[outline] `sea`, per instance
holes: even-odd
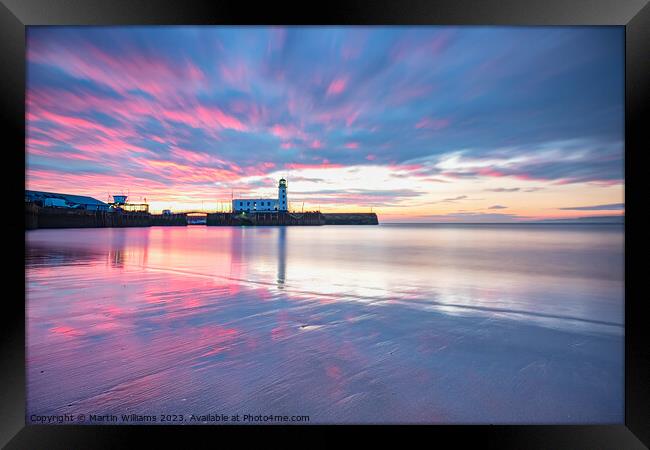
[[[26,423],[265,424],[619,424],[624,422],[624,228],[622,224],[383,224],[374,226],[256,227],[170,227],[32,230],[26,232]]]

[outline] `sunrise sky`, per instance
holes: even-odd
[[[329,211],[375,211],[384,222],[483,221],[487,222],[622,214],[624,209],[624,35],[621,27],[560,28],[476,27],[155,27],[27,27],[27,189],[85,195],[107,202],[109,194],[128,193],[133,203],[146,199],[154,212],[164,209],[220,209],[234,196],[277,196],[277,179],[287,177],[291,207]]]

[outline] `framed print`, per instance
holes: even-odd
[[[2,8],[3,110],[8,129],[9,197],[24,201],[24,220],[11,213],[13,254],[25,257],[8,268],[11,284],[20,286],[7,307],[4,347],[3,443],[9,448],[127,446],[137,437],[209,440],[222,432],[279,434],[364,429],[372,434],[421,432],[466,443],[492,441],[498,448],[641,448],[648,443],[648,356],[641,296],[630,255],[638,249],[638,185],[647,76],[648,8],[645,2],[506,3],[496,2],[354,2],[323,7],[319,15],[225,2],[197,4],[6,1]]]

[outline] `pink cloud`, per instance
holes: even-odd
[[[232,112],[244,117],[246,122],[254,126],[256,126],[264,122],[268,117],[268,111],[263,105],[259,105],[255,102],[242,100],[234,100],[229,103],[229,110]]]
[[[310,148],[317,149],[321,148],[323,147],[323,143],[319,140],[315,139],[310,144]]]
[[[450,122],[448,119],[436,119],[427,117],[423,117],[420,121],[416,123],[415,128],[418,129],[438,130],[443,129],[449,126]]]
[[[347,84],[347,80],[344,78],[337,78],[332,81],[329,86],[326,93],[328,96],[333,95],[337,95],[341,93],[345,90]]]
[[[27,127],[29,132],[37,131],[38,132],[45,135],[50,139],[54,141],[67,142],[72,142],[75,134],[70,131],[66,131],[56,128],[45,130],[39,128],[28,122]]]
[[[28,143],[27,149],[28,155],[37,155],[51,158],[55,158],[61,160],[69,160],[90,161],[94,161],[97,159],[92,156],[79,153],[62,151],[58,151],[54,152],[37,148],[32,147]]]
[[[477,173],[482,176],[499,177],[508,176],[502,172],[499,171],[491,168],[481,168],[477,170]]]
[[[451,39],[453,32],[449,31],[443,31],[440,35],[436,36],[433,40],[428,43],[428,50],[435,55],[439,54],[442,51],[447,47]]]
[[[417,172],[427,167],[421,164],[396,164],[394,163],[389,165],[390,170]]]
[[[271,129],[271,134],[272,134],[280,138],[287,138],[291,137],[288,127],[283,126],[278,124],[275,124]]]
[[[270,128],[271,134],[281,139],[286,140],[298,138],[302,139],[306,138],[305,133],[294,125],[285,125],[277,124]]]
[[[359,115],[359,113],[360,112],[356,111],[353,113],[349,114],[346,118],[346,125],[349,127],[355,122]]]
[[[249,85],[248,81],[249,75],[249,70],[246,65],[242,62],[237,62],[233,64],[221,66],[220,71],[223,80],[232,85],[238,88],[245,90],[249,90]]]
[[[345,167],[341,164],[335,164],[329,163],[326,159],[325,161],[327,162],[310,164],[297,163],[293,163],[285,164],[286,169],[313,169],[334,168],[338,168]]]
[[[365,40],[364,42],[349,43],[343,46],[341,50],[341,55],[344,60],[350,60],[358,58],[361,54],[363,45],[365,44]]]
[[[98,131],[109,137],[114,137],[123,136],[126,130],[122,129],[118,130],[104,126],[96,122],[77,117],[63,115],[43,110],[42,110],[37,113],[28,113],[28,121],[45,120],[65,128]]]
[[[93,142],[98,135],[110,136],[115,139],[135,136],[134,125],[151,117],[160,121],[166,132],[149,138],[163,144],[175,144],[177,139],[173,136],[185,132],[175,127],[170,121],[183,123],[193,128],[201,128],[215,140],[221,139],[217,131],[224,129],[233,129],[239,131],[249,131],[249,126],[238,118],[227,113],[216,107],[200,105],[197,100],[187,96],[182,102],[162,100],[153,102],[138,96],[129,96],[119,99],[94,96],[90,93],[82,97],[74,93],[53,89],[39,89],[27,93],[27,127],[30,132],[36,132],[67,144],[74,144],[81,141]],[[81,118],[79,114],[87,111],[100,111],[122,122],[119,126],[106,127],[99,123]],[[247,113],[252,124],[264,113],[253,105]],[[47,121],[58,127],[42,127],[39,121]]]
[[[415,45],[412,43],[405,40],[397,42],[391,50],[391,57],[395,62],[412,57],[430,58],[438,55],[447,48],[450,41],[454,33],[451,31],[442,31],[429,41],[424,40],[420,41]]]
[[[232,129],[239,131],[246,131],[247,127],[235,117],[227,114],[215,107],[209,108],[200,106],[197,110],[197,113],[202,116],[206,123],[210,123],[210,120],[222,127]]]
[[[186,160],[186,161],[198,164],[225,164],[225,162],[207,153],[190,150],[179,148],[172,148],[170,152],[172,155],[180,159]]]
[[[273,51],[277,51],[281,50],[284,46],[286,41],[287,33],[287,29],[278,27],[273,27],[270,31],[270,38],[268,42],[267,51],[269,54]]]
[[[351,149],[357,149],[359,147],[359,143],[357,142],[349,142],[345,144],[345,147]]]
[[[50,141],[46,141],[29,137],[27,137],[27,146],[29,147],[35,145],[45,147],[51,147],[55,144]]]
[[[410,86],[410,85],[399,89],[396,89],[390,97],[389,101],[391,105],[401,105],[410,101],[414,99],[422,97],[432,92],[433,88],[432,86]]]
[[[206,77],[204,73],[199,67],[192,63],[188,61],[187,66],[188,75],[189,79],[190,79],[194,81],[203,81],[207,78]]]
[[[374,161],[376,159],[376,155],[372,154],[367,154],[369,155],[366,155],[365,159],[369,161]]]
[[[180,63],[155,55],[144,55],[124,49],[119,56],[113,55],[96,46],[86,42],[74,48],[60,45],[55,48],[45,46],[36,42],[28,48],[28,57],[29,61],[55,65],[77,77],[86,78],[105,85],[124,95],[135,88],[148,93],[158,98],[179,95],[177,86],[184,86],[179,82],[184,82],[187,89],[195,87],[197,83],[203,82],[205,78],[199,68],[188,61]]]
[[[170,120],[184,123],[196,128],[200,128],[205,127],[209,129],[213,127],[224,129],[233,129],[239,131],[246,131],[248,127],[235,117],[227,114],[216,107],[207,107],[200,105],[195,108],[187,110],[170,110],[166,109],[161,112],[162,116]]]
[[[204,183],[208,182],[232,180],[237,175],[232,170],[226,169],[184,164],[170,161],[154,160],[140,160],[142,166],[141,170],[148,173],[156,175],[162,175],[175,180],[175,182],[194,183]]]
[[[358,117],[365,112],[367,108],[365,104],[346,102],[344,102],[338,105],[332,105],[325,108],[320,108],[309,112],[311,120],[326,125],[327,127],[344,125],[350,127],[357,122]]]

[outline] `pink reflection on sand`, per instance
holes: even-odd
[[[200,356],[208,356],[223,352],[230,349],[235,340],[239,337],[239,332],[233,328],[226,328],[218,326],[210,326],[199,329],[200,341],[205,341],[209,350]]]
[[[50,328],[51,332],[56,334],[63,335],[67,337],[73,337],[82,336],[86,333],[78,329],[72,327],[66,326],[60,325],[62,326],[57,326]]]
[[[336,381],[340,381],[342,377],[341,370],[338,366],[331,365],[333,366],[327,366],[326,368],[326,372],[328,376]]]
[[[491,307],[544,310],[592,318],[617,313],[610,305],[621,284],[607,267],[590,263],[602,254],[593,251],[619,242],[601,230],[590,236],[571,231],[549,237],[548,232],[510,230],[504,237],[494,230],[437,229],[433,237],[421,228],[331,229],[252,229],[187,227],[171,228],[86,230],[40,230],[28,236],[27,368],[28,410],[41,413],[72,412],[79,409],[113,412],[159,410],[249,409],[312,414],[320,422],[400,420],[418,422],[458,420],[461,409],[477,421],[478,413],[457,404],[480,404],[487,412],[513,421],[527,410],[515,394],[531,398],[545,419],[577,411],[587,418],[616,404],[617,366],[613,350],[621,343],[615,333],[591,329],[591,334],[580,335],[576,324],[555,319],[556,329],[532,326],[533,319],[520,315],[505,319],[490,312]],[[457,307],[450,313],[430,302],[461,304],[485,309],[469,312]],[[575,395],[572,408],[547,401],[566,397]],[[534,266],[527,265],[523,253],[535,253]],[[602,364],[600,379],[593,376],[593,364]],[[500,256],[497,276],[490,264]],[[575,372],[588,383],[573,382]],[[561,255],[569,261],[554,256],[557,248],[564,249]],[[559,285],[562,296],[552,295]],[[618,257],[610,254],[604,265]],[[584,261],[574,257],[585,251]]]

